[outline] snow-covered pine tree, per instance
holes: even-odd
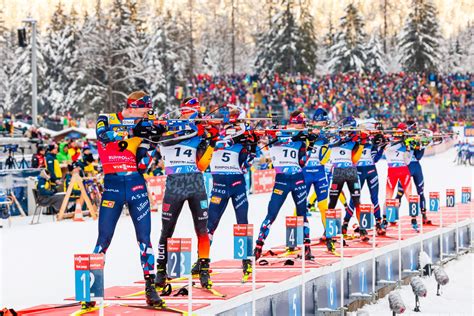
[[[151,26],[151,32],[148,37],[148,44],[144,51],[144,62],[146,67],[153,70],[152,72],[147,74],[148,90],[152,97],[154,106],[158,107],[159,111],[163,110],[167,101],[167,84],[162,61],[169,58],[169,53],[164,51],[168,50],[168,41],[165,23],[165,19],[159,11]],[[162,55],[168,55],[165,57]]]
[[[297,69],[297,65],[302,62],[296,47],[301,40],[301,33],[294,15],[293,9],[294,5],[293,0],[282,0],[280,5],[274,5],[273,8],[276,12],[272,19],[271,28],[258,39],[256,66],[258,71],[267,71],[283,73],[285,72],[294,73]]]
[[[31,65],[31,34],[29,28],[27,28],[28,47],[17,47],[14,53],[14,59],[9,78],[9,88],[7,91],[9,103],[7,106],[12,112],[18,112],[31,113],[32,80]],[[38,113],[44,113],[44,107],[41,101],[41,97],[43,89],[43,85],[45,74],[45,65],[42,52],[43,50],[43,42],[40,30],[38,26],[37,33],[37,49],[36,53],[37,57],[37,89],[39,98],[38,103]],[[11,41],[14,43],[17,41]]]
[[[78,55],[79,61],[79,65],[77,81],[82,90],[78,100],[84,110],[84,113],[95,113],[106,112],[108,107],[106,72],[106,55],[108,48],[101,41],[107,39],[106,33],[106,20],[105,15],[101,6],[100,0],[97,0],[94,13],[89,15],[86,11],[83,24],[79,31]]]
[[[457,42],[459,43],[459,49],[462,53],[461,59],[462,59],[460,66],[460,72],[472,72],[474,68],[474,26],[473,22],[469,22],[466,27],[460,33],[457,38]]]
[[[453,73],[457,72],[461,70],[461,64],[463,57],[463,52],[460,46],[458,37],[452,37],[444,40],[440,43],[440,51],[443,57],[439,68],[442,72],[447,73]]]
[[[137,46],[138,39],[137,29],[132,20],[129,2],[124,0],[114,0],[110,9],[104,14],[100,5],[100,1],[97,2],[96,13],[85,25],[81,42],[81,63],[87,74],[86,78],[89,85],[87,93],[91,105],[106,112],[114,112],[120,108],[129,92],[141,88],[147,69],[144,68],[140,54],[144,47]]]
[[[66,15],[62,4],[63,3],[59,2],[53,15],[48,28],[44,48],[44,56],[46,68],[46,75],[45,80],[48,84],[42,94],[43,103],[46,109],[55,114],[67,112],[71,110],[77,111],[77,87],[73,86],[76,79],[76,73],[78,65],[77,46],[77,35],[75,34],[77,27],[77,18],[74,14]]]
[[[307,0],[303,1],[300,1],[300,8],[299,35],[300,33],[299,39],[297,42],[296,49],[300,58],[300,59],[296,65],[296,72],[308,74],[314,74],[316,69],[317,59],[317,46],[315,30],[313,21],[315,20],[310,11],[312,6],[311,4],[311,0]]]
[[[400,58],[400,62],[405,71],[424,72],[437,71],[439,66],[441,56],[440,49],[440,41],[442,38],[439,29],[440,29],[437,15],[437,11],[431,0],[413,0],[410,14],[402,31],[399,36]]]
[[[337,34],[334,40],[334,43],[330,49],[330,59],[328,63],[328,66],[331,72],[348,72],[352,71],[361,72],[365,70],[366,56],[365,50],[366,36],[364,29],[364,22],[356,7],[351,3],[345,8],[345,14],[340,21],[340,30]]]
[[[378,34],[374,32],[371,37],[367,45],[366,52],[367,57],[366,58],[366,71],[374,73],[375,72],[382,73],[386,73],[387,71],[386,59],[380,39]]]
[[[226,6],[224,2],[214,0],[214,1],[207,2],[210,10],[209,15],[209,19],[212,19],[212,23],[207,23],[204,27],[201,33],[200,45],[202,46],[201,53],[200,60],[202,60],[202,71],[205,73],[209,73],[214,75],[230,73],[232,71],[231,66],[231,33],[232,31],[229,17],[226,11]]]
[[[268,15],[268,22],[267,29],[256,35],[256,41],[255,68],[257,72],[270,71],[274,65],[274,61],[276,57],[276,52],[272,46],[270,46],[272,33],[275,33],[274,26],[273,28],[275,18],[283,13],[279,10],[279,6],[275,2],[275,0],[266,0],[267,9]],[[278,9],[277,13],[273,12]]]
[[[6,108],[8,83],[9,81],[9,70],[11,67],[12,56],[10,47],[12,46],[12,43],[9,43],[9,34],[5,26],[4,15],[2,6],[0,9],[0,107],[0,111]]]

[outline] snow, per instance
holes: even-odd
[[[89,253],[93,250],[97,236],[97,223],[90,219],[83,223],[70,221],[52,222],[51,216],[43,216],[39,225],[29,226],[30,218],[13,218],[11,228],[5,227],[0,230],[1,259],[0,264],[0,307],[7,306],[18,309],[44,303],[59,303],[66,297],[74,296],[74,283],[73,254]],[[118,223],[113,240],[107,254],[107,262],[105,270],[105,286],[127,285],[142,278],[139,257],[139,250],[135,240],[134,230],[131,219],[124,215]],[[445,188],[456,188],[458,192],[462,186],[473,186],[473,168],[453,165],[456,150],[452,149],[445,153],[423,159],[422,164],[425,175],[425,192],[440,191],[443,197]],[[469,286],[468,282],[472,277],[472,254],[470,269],[465,259],[459,260],[459,265],[452,269],[447,268],[447,272],[451,280],[442,297],[435,301],[434,286],[428,285],[429,293],[427,298],[421,300],[422,311],[435,310],[435,305],[444,310],[454,306],[466,306]],[[223,217],[215,234],[211,250],[211,257],[213,261],[232,258],[232,225],[236,222],[234,213],[230,205]],[[290,197],[284,204],[266,242],[266,247],[285,243],[285,216],[293,214],[294,204]],[[270,194],[260,194],[249,196],[249,219],[255,226],[255,235],[260,224],[265,217]],[[186,205],[179,218],[174,237],[195,237],[189,209]],[[152,213],[152,243],[156,247],[161,229],[160,213]],[[322,234],[322,226],[318,212],[309,219],[312,237]],[[378,165],[381,188],[379,196],[381,201],[385,195],[386,162],[382,160]],[[362,195],[362,203],[369,203],[370,196],[365,186]],[[407,203],[404,199],[402,203],[402,215],[408,215]],[[406,303],[411,305],[413,300],[403,297]],[[388,302],[385,303],[384,315],[388,313]],[[466,277],[466,273],[471,273],[470,279]],[[472,282],[469,289],[472,293]]]

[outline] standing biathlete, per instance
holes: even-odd
[[[308,196],[312,186],[314,186],[314,191],[316,195],[317,205],[321,214],[321,218],[324,228],[326,225],[325,217],[328,206],[328,181],[325,166],[329,159],[330,155],[330,151],[328,145],[329,141],[325,136],[323,131],[316,130],[314,137],[316,138],[309,154],[306,165],[303,169],[304,176],[307,194]],[[313,115],[312,122],[313,126],[322,128],[327,126],[328,120],[327,112],[324,109],[318,108]]]
[[[210,169],[213,180],[213,186],[210,200],[208,224],[207,227],[210,240],[212,245],[213,235],[226,208],[230,199],[232,200],[237,222],[237,224],[248,224],[248,210],[249,206],[248,202],[245,175],[250,168],[255,157],[256,147],[258,141],[254,133],[246,133],[217,142],[214,153],[211,160]],[[242,262],[243,273],[245,278],[253,271],[250,259],[244,259]],[[198,263],[193,269],[198,269]]]
[[[146,170],[150,161],[150,144],[145,140],[137,136],[149,136],[153,134],[156,138],[163,132],[162,128],[151,125],[145,127],[142,122],[136,124],[135,118],[143,118],[152,106],[151,99],[146,93],[139,91],[128,95],[127,106],[122,112],[110,114],[103,114],[99,116],[96,126],[99,157],[103,167],[104,177],[104,190],[100,207],[98,225],[98,237],[94,253],[106,253],[112,239],[116,225],[125,203],[128,205],[130,216],[133,222],[140,253],[140,260],[144,275],[146,300],[148,305],[161,306],[164,302],[157,294],[154,285],[155,272],[154,265],[154,254],[150,238],[151,224],[150,205],[145,180],[142,175]],[[89,307],[95,304],[86,303],[84,307]]]
[[[387,161],[388,167],[386,189],[386,199],[392,199],[397,185],[399,182],[405,193],[409,193],[406,196],[408,202],[408,195],[411,194],[411,177],[408,165],[411,159],[411,154],[405,143],[404,133],[407,127],[405,123],[400,123],[397,127],[399,131],[398,133],[394,133],[393,138],[390,143],[385,149],[384,153]],[[412,218],[412,224],[416,229],[416,218]],[[387,226],[386,219],[386,215],[384,215],[384,225]]]
[[[358,143],[359,135],[355,132],[348,132],[340,132],[340,139],[335,142],[330,144],[331,154],[331,160],[333,164],[332,179],[329,194],[329,209],[334,209],[336,205],[345,183],[347,184],[356,212],[358,219],[360,216],[360,185],[358,177],[356,165],[362,153],[362,146]],[[343,128],[353,128],[357,125],[353,117],[346,117],[343,122]],[[333,238],[326,238],[326,244],[329,251],[335,251]],[[361,228],[359,231],[361,240],[367,240],[367,231]]]
[[[304,216],[304,246],[305,258],[310,260],[314,257],[311,255],[309,225],[307,218],[306,200],[307,194],[303,171],[307,158],[307,148],[306,144],[307,136],[303,131],[294,136],[284,130],[280,130],[270,142],[270,153],[276,174],[274,187],[268,207],[268,211],[266,217],[262,223],[254,251],[256,259],[261,258],[263,245],[270,231],[271,226],[276,218],[288,194],[291,192],[296,208],[297,216]],[[296,111],[291,114],[289,121],[288,129],[300,129],[304,128],[305,122],[304,112]]]
[[[361,187],[361,191],[366,181],[367,182],[370,194],[371,201],[374,208],[374,216],[376,220],[376,230],[379,235],[383,235],[385,232],[385,227],[383,226],[378,197],[379,189],[378,172],[375,164],[379,161],[383,154],[385,144],[381,144],[381,136],[383,139],[383,136],[379,134],[375,135],[371,142],[368,141],[368,135],[364,133],[361,133],[360,141],[362,148],[362,153],[360,158],[357,163],[357,171]],[[343,234],[347,233],[348,224],[353,214],[354,208],[354,202],[351,198],[349,205],[350,212],[346,212],[342,229]]]
[[[169,131],[170,135],[164,135],[160,146],[160,153],[163,158],[165,170],[167,176],[162,208],[162,229],[158,247],[156,286],[162,288],[166,285],[167,281],[166,267],[167,263],[167,239],[172,237],[185,200],[188,201],[191,212],[198,241],[199,274],[201,286],[205,288],[211,288],[212,284],[209,273],[209,255],[210,243],[207,231],[208,213],[208,200],[202,172],[206,170],[210,163],[215,143],[214,137],[217,137],[217,133],[213,134],[211,141],[208,141],[208,136],[203,128],[199,128],[199,132],[185,139],[173,140],[177,131]],[[200,108],[199,101],[193,97],[187,97],[180,106],[187,108],[181,111],[181,119],[186,119],[198,112]],[[194,112],[188,108],[195,108]]]
[[[420,209],[422,214],[423,224],[426,225],[431,224],[431,221],[427,219],[426,210],[426,199],[424,193],[424,178],[423,173],[420,162],[424,154],[425,147],[430,144],[425,144],[425,146],[422,146],[421,141],[410,137],[405,140],[405,145],[409,148],[411,155],[411,159],[408,165],[409,171],[415,185],[417,193],[420,198]],[[399,181],[398,186],[397,198],[400,203],[404,193],[403,187]],[[417,127],[415,122],[411,121],[407,121],[406,124],[408,126],[408,130],[412,132],[416,132]]]

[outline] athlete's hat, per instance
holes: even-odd
[[[146,92],[142,91],[135,91],[130,94],[127,98],[127,108],[152,108],[152,103],[151,98]]]
[[[400,122],[397,126],[397,129],[405,131],[405,129],[406,131],[408,127],[406,123],[401,122],[401,124]]]
[[[317,108],[313,115],[313,121],[324,122],[328,121],[328,115],[327,111],[322,108]]]
[[[291,113],[289,120],[289,124],[304,124],[306,120],[306,116],[304,113],[304,112],[298,110]]]

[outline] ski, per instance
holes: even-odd
[[[292,255],[296,255],[299,254],[300,250],[298,250],[300,249],[291,251],[287,250],[287,251],[281,254],[277,255],[278,258],[284,258]]]
[[[21,311],[18,312],[18,315],[33,313],[41,312],[50,310],[66,308],[71,307],[79,306],[82,304],[79,302],[73,302],[75,303],[70,303],[53,306],[47,307],[43,307],[32,309],[28,309],[28,310],[23,312]]]
[[[212,288],[205,288],[199,285],[193,284],[193,287],[197,289],[201,289],[206,291],[210,293],[215,296],[223,298],[227,296],[227,294],[220,293],[220,292]]]
[[[70,314],[70,316],[74,316],[83,315],[92,312],[100,310],[101,306],[99,305],[97,305],[97,306],[85,308],[86,309],[81,309],[77,311]],[[105,308],[109,306],[108,304],[104,304],[103,307]]]
[[[161,306],[152,306],[144,305],[126,304],[118,304],[121,306],[133,308],[136,308],[150,310],[167,312],[184,315],[189,315],[189,313],[185,311],[176,308],[172,308],[165,305]]]
[[[358,238],[359,237],[353,234],[351,235],[347,235],[347,234],[342,237],[346,240],[353,240]]]
[[[176,289],[179,286],[174,286],[174,287],[170,284],[168,283],[165,287],[161,288],[162,287],[155,287],[157,291],[158,291],[160,296],[168,296],[171,294],[172,290]],[[119,296],[115,296],[116,299],[122,299],[131,298],[133,297],[145,295],[145,290],[144,290],[125,295]]]

